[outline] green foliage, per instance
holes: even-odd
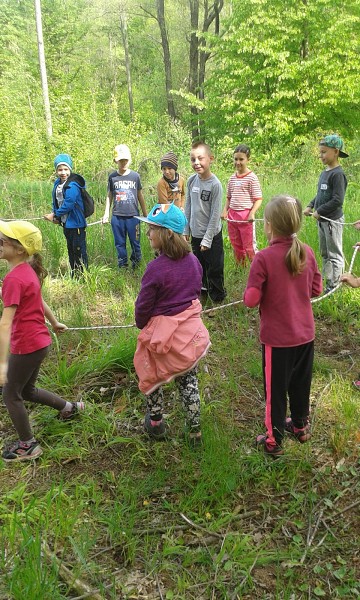
[[[238,1],[233,2],[233,12],[226,24],[226,30],[220,39],[213,38],[214,60],[207,87],[207,106],[205,119],[212,138],[216,140],[221,134],[229,136],[233,140],[248,139],[263,149],[272,149],[282,142],[300,144],[316,131],[320,132],[336,130],[350,136],[359,129],[358,105],[360,92],[357,83],[359,75],[359,64],[356,58],[359,51],[360,7],[358,0],[354,0],[344,3],[339,0],[312,0],[301,2],[292,0],[286,4],[286,11],[282,2],[251,0],[245,3]]]

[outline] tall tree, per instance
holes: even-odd
[[[129,49],[128,35],[127,24],[127,16],[124,4],[122,2],[120,5],[120,27],[125,57],[125,62],[126,74],[129,105],[130,119],[133,120],[134,110],[134,106],[132,89],[131,66],[131,59]]]
[[[224,5],[224,0],[215,0],[211,5],[208,0],[204,0],[203,5],[203,14],[201,31],[199,31],[199,0],[189,0],[191,29],[190,39],[189,70],[189,92],[202,101],[204,100],[204,89],[206,70],[206,64],[211,55],[207,46],[206,35],[209,31],[212,24],[214,23],[214,34],[218,37],[220,30],[220,13]],[[192,118],[192,136],[194,140],[204,136],[204,125],[203,121],[199,119],[199,110],[197,105],[191,106]]]
[[[214,70],[208,82],[206,121],[216,136],[226,135],[236,139],[248,137],[268,150],[280,141],[293,142],[299,145],[315,132],[336,130],[348,135],[359,127],[358,105],[360,98],[359,82],[360,68],[358,58],[360,47],[360,0],[295,0],[288,0],[285,12],[279,0],[249,0],[245,3],[240,0],[233,0],[233,14],[226,23],[226,32],[219,41],[213,39],[214,61]]]
[[[165,76],[165,83],[168,113],[171,119],[175,120],[176,116],[174,102],[171,93],[173,87],[172,78],[172,71],[171,60],[168,36],[165,19],[165,13],[164,0],[157,0],[157,20],[159,25],[161,36],[161,41],[163,53]]]
[[[172,68],[170,50],[167,30],[165,16],[165,9],[164,0],[156,0],[156,15],[149,9],[142,5],[141,8],[144,12],[146,14],[155,19],[158,24],[160,30],[163,59],[165,79],[165,84],[167,108],[167,112],[171,119],[175,120],[176,116],[174,102],[171,93],[173,88],[172,77]]]
[[[48,86],[44,46],[42,25],[41,2],[40,0],[34,0],[36,22],[39,62],[44,106],[47,136],[49,140],[52,136],[53,131],[52,128],[52,121],[50,104]]]

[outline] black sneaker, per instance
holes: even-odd
[[[272,456],[275,459],[284,454],[282,447],[277,444],[270,444],[268,443],[266,435],[260,435],[258,436],[257,436],[255,444],[258,449],[262,448],[266,455]]]
[[[18,441],[16,443],[6,450],[3,450],[2,457],[5,462],[13,462],[31,460],[38,458],[43,452],[39,443],[35,441],[26,446]]]
[[[66,421],[72,419],[80,413],[78,412],[83,412],[85,409],[85,403],[83,402],[73,402],[71,410],[63,410],[58,412],[57,418],[62,421]]]
[[[159,420],[157,425],[153,425],[151,422],[151,417],[149,412],[145,416],[144,425],[144,429],[147,434],[152,438],[157,440],[161,440],[166,438],[166,432],[167,428],[164,419]]]

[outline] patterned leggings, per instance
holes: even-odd
[[[200,399],[198,387],[197,370],[196,367],[186,373],[176,378],[175,380],[179,389],[180,397],[182,401],[184,410],[186,414],[186,422],[191,431],[200,431]],[[163,409],[163,391],[161,386],[153,392],[147,395],[147,408],[152,419],[157,420],[162,415]]]

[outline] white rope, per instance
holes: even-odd
[[[134,324],[130,324],[128,325],[112,325],[94,326],[74,327],[69,327],[65,330],[68,331],[85,330],[89,330],[111,329],[122,328],[122,329],[129,328],[133,328],[137,326]]]
[[[257,218],[250,220],[236,220],[227,218],[222,220],[229,222],[242,224],[245,223],[262,222],[265,220],[262,218]],[[330,219],[323,216],[321,216],[321,220],[325,220],[342,226],[348,225],[353,226],[359,221],[351,222],[344,222],[340,223],[339,221]],[[311,213],[307,216],[311,216],[314,214],[312,213]]]
[[[20,219],[14,218],[6,218],[0,219],[3,221],[9,222],[21,220],[24,221],[31,221],[44,220],[44,217],[28,217]]]
[[[235,220],[227,218],[222,220],[229,222],[244,224],[245,223],[261,222],[265,222],[263,218],[257,218],[250,220]]]
[[[351,222],[340,222],[337,220],[333,220],[328,218],[321,215],[318,216],[321,218],[317,219],[320,223],[321,221],[322,220],[326,220],[326,221],[334,223],[338,225],[343,226],[349,225],[353,226],[359,221]],[[312,216],[314,214],[310,212],[308,216]]]
[[[137,326],[134,324],[130,324],[128,325],[113,325],[95,326],[73,327],[68,327],[66,331],[77,331],[90,330],[113,329],[119,329],[134,328]],[[216,311],[243,303],[243,300],[238,300],[222,305],[203,310],[200,314],[212,314]],[[323,300],[328,297],[341,287],[343,284],[341,281],[337,286],[325,294],[323,294],[319,297],[311,299],[310,302],[315,303]],[[352,271],[353,266],[357,252],[360,250],[360,246],[356,246],[353,253],[350,264],[349,271]]]
[[[343,285],[343,282],[339,282],[335,287],[325,294],[321,295],[320,297],[311,299],[311,303],[315,303],[321,301],[326,298],[332,294]],[[357,252],[360,248],[359,246],[355,246],[354,250],[349,267],[349,272],[353,271],[352,270],[355,259]]]
[[[87,226],[88,227],[99,224],[103,224],[103,221],[101,220],[97,221],[91,223],[88,223]]]

